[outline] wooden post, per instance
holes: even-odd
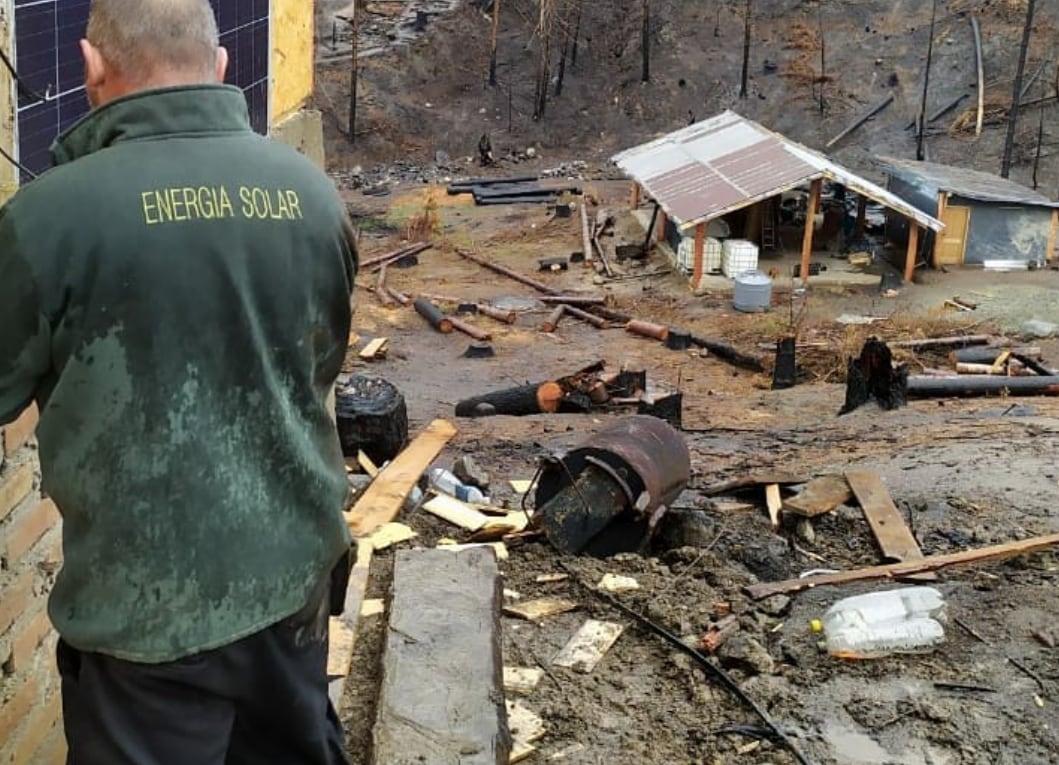
[[[640,184],[634,181],[631,190],[631,209],[635,210],[639,208],[641,199],[641,189]]]
[[[858,199],[854,234],[854,238],[858,240],[864,237],[866,226],[866,219],[867,197],[860,195]]]
[[[704,222],[698,224],[695,229],[694,258],[693,261],[693,287],[697,289],[699,286],[704,274],[704,252],[707,224]]]
[[[657,224],[656,237],[656,241],[660,243],[666,241],[666,227],[668,219],[667,215],[663,210],[659,209],[659,214]]]
[[[905,266],[904,279],[906,283],[912,283],[915,269],[919,238],[919,225],[914,221],[910,220],[909,237]]]
[[[803,284],[808,282],[813,242],[815,217],[818,209],[822,185],[822,181],[818,179],[812,182],[810,196],[806,212],[806,221],[803,242],[801,266],[801,277]]]
[[[943,244],[943,238],[944,232],[935,232],[934,237],[934,245],[932,253],[932,264],[936,269],[940,262],[940,257]],[[937,218],[943,221],[945,215],[949,194],[943,190],[938,196]]]
[[[1057,237],[1059,237],[1059,210],[1053,210],[1052,219],[1046,254],[1046,261],[1050,263],[1054,260]]]

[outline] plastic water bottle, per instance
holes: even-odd
[[[475,504],[489,504],[488,498],[477,488],[464,484],[451,472],[442,468],[435,468],[429,471],[430,484],[434,489],[452,496],[464,502]]]
[[[847,598],[835,603],[824,615],[822,622],[813,622],[814,631],[824,631],[827,650],[833,656],[849,659],[872,659],[895,653],[929,653],[944,640],[944,624],[946,620],[946,605],[940,592],[930,587],[908,587]]]

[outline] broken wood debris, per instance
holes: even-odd
[[[394,545],[416,538],[417,534],[413,529],[403,523],[391,522],[382,525],[367,537],[371,542],[374,550],[379,551],[385,550]]]
[[[559,305],[552,311],[542,324],[540,330],[545,333],[552,333],[556,331],[565,313],[565,305]]]
[[[846,471],[846,479],[860,504],[886,562],[905,562],[922,560],[923,556],[918,544],[886,489],[878,475],[865,471]]]
[[[544,670],[537,668],[525,668],[505,666],[503,670],[503,681],[505,693],[527,695],[536,689],[544,675]]]
[[[535,713],[516,701],[506,701],[506,709],[508,726],[513,740],[512,749],[507,765],[513,765],[526,759],[536,751],[533,744],[543,738],[546,732],[546,728],[542,719]]]
[[[812,479],[798,495],[784,501],[784,511],[788,513],[802,517],[810,518],[825,514],[850,501],[853,497],[853,493],[845,477],[840,475],[827,475]]]
[[[745,587],[744,592],[757,601],[778,594],[788,594],[827,585],[835,585],[879,579],[889,579],[900,580],[911,575],[937,571],[950,567],[997,561],[1045,550],[1059,544],[1059,534],[1051,534],[993,546],[940,555],[925,557],[919,560],[875,566],[834,573],[819,574],[780,582],[755,584]]]
[[[728,638],[740,631],[740,625],[735,615],[729,615],[722,618],[711,626],[698,642],[698,649],[714,654]]]
[[[382,360],[387,357],[389,338],[376,338],[369,342],[358,354],[360,359],[366,361]]]
[[[429,242],[422,242],[405,246],[384,254],[368,258],[360,261],[358,270],[362,271],[389,264],[406,257],[418,254],[433,247],[433,244]]]
[[[548,598],[542,598],[511,605],[504,606],[503,611],[506,615],[529,621],[539,621],[546,618],[575,610],[579,607],[576,602],[564,599]]]
[[[374,548],[369,539],[358,539],[355,546],[355,560],[350,572],[342,614],[329,619],[328,677],[333,678],[329,683],[328,693],[332,703],[336,709],[341,710],[346,678],[350,670],[358,623],[368,584]]]
[[[474,253],[464,250],[456,250],[460,256],[485,268],[512,279],[532,288],[546,295],[557,295],[558,291],[543,283],[521,274],[501,265],[488,260]]]
[[[622,624],[588,619],[570,639],[553,661],[554,665],[586,674],[590,674],[618,640],[624,629]]]
[[[481,529],[490,522],[490,518],[467,504],[455,498],[445,494],[437,494],[434,498],[423,504],[423,509],[439,518],[468,531],[475,532]]]
[[[597,588],[605,592],[617,593],[636,590],[640,588],[638,581],[632,577],[608,573],[603,575],[600,581],[597,585]]]

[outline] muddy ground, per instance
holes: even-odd
[[[694,476],[648,555],[564,561],[590,584],[608,572],[636,577],[641,589],[617,597],[684,639],[698,640],[728,602],[739,619],[742,637],[721,662],[815,763],[839,765],[1042,765],[1059,762],[1058,559],[1054,552],[944,573],[938,583],[950,607],[946,641],[935,653],[850,663],[821,652],[809,623],[840,597],[886,588],[876,583],[818,590],[755,604],[741,592],[745,584],[789,578],[810,569],[843,569],[879,563],[880,557],[859,507],[844,507],[813,522],[811,533],[786,525],[774,534],[758,491],[714,501],[700,495],[702,486],[761,468],[811,476],[858,467],[879,472],[927,556],[1059,531],[1059,404],[1047,398],[919,401],[892,413],[868,406],[842,418],[844,358],[867,337],[867,328],[838,326],[834,317],[849,312],[888,317],[872,329],[888,339],[958,331],[1015,331],[1026,318],[1054,318],[1058,273],[985,274],[978,271],[936,275],[890,299],[871,287],[848,292],[814,286],[804,297],[777,283],[769,314],[737,314],[726,295],[691,296],[681,275],[595,285],[591,269],[537,275],[536,259],[581,249],[577,218],[551,221],[537,205],[477,209],[462,198],[419,187],[384,199],[348,192],[350,206],[362,228],[365,256],[389,250],[428,211],[435,216],[434,247],[410,270],[391,269],[387,284],[407,293],[431,292],[480,301],[533,292],[461,259],[454,250],[466,247],[561,288],[609,293],[617,310],[728,340],[755,353],[791,328],[792,306],[800,339],[824,345],[801,354],[802,385],[772,392],[769,375],[746,373],[698,352],[676,352],[618,329],[600,331],[568,319],[550,336],[537,330],[545,312],[527,312],[511,328],[481,316],[472,320],[494,334],[495,359],[463,359],[469,338],[435,333],[409,308],[382,308],[369,289],[375,276],[362,275],[355,329],[362,339],[390,337],[389,358],[367,365],[351,353],[346,371],[385,377],[400,387],[407,400],[413,434],[437,416],[452,419],[455,401],[473,394],[566,373],[602,358],[610,368],[647,369],[650,377],[679,387],[685,395],[684,423]],[[541,585],[538,575],[562,572],[558,555],[542,542],[512,547],[503,567],[505,586],[524,600],[546,595],[574,599],[580,608],[535,624],[503,617],[505,664],[546,669],[541,685],[520,701],[543,718],[548,730],[531,762],[781,765],[795,760],[776,743],[724,729],[759,721],[683,655],[570,581]],[[448,467],[459,454],[471,454],[493,476],[493,501],[518,504],[508,479],[530,479],[541,456],[575,444],[622,413],[455,420],[460,432],[436,463]],[[348,730],[356,763],[370,763],[370,734],[383,621],[373,618],[358,637]],[[554,667],[550,661],[587,616],[622,623],[626,632],[589,676]],[[430,546],[443,537],[461,538],[460,530],[420,512],[402,518],[421,534],[415,544]],[[392,552],[379,553],[368,597],[386,597]],[[945,313],[943,299],[979,293],[982,314]],[[598,183],[588,190],[602,202],[618,208],[628,193],[625,184]],[[901,355],[913,366],[943,366],[944,357]],[[972,684],[988,690],[948,691],[934,683]],[[1044,340],[1046,359],[1059,361],[1059,343]],[[637,229],[622,216],[618,233],[631,237]],[[657,254],[640,271],[667,266]]]

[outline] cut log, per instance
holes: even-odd
[[[379,474],[350,511],[345,516],[351,531],[356,537],[370,534],[382,525],[393,521],[422,474],[444,447],[456,434],[456,429],[448,421],[436,420],[386,467]]]
[[[547,333],[552,333],[556,331],[565,313],[565,306],[560,305],[554,309],[541,326],[541,331]]]
[[[915,539],[878,475],[864,471],[846,471],[846,478],[859,503],[883,554],[885,562],[904,562],[922,559],[923,555]]]
[[[492,262],[471,252],[457,249],[457,253],[462,257],[494,272],[508,277],[532,288],[546,295],[555,295],[559,292],[547,285],[498,264]]]
[[[745,587],[744,592],[757,601],[774,595],[798,592],[821,586],[882,579],[901,580],[915,574],[934,572],[951,567],[998,561],[1018,556],[1046,550],[1059,545],[1059,534],[1052,534],[994,546],[929,557],[916,561],[882,565],[829,574],[821,574],[773,583],[762,583]]]
[[[945,348],[960,348],[972,346],[988,345],[992,338],[987,335],[965,335],[961,336],[936,338],[889,342],[889,348],[902,348],[912,350],[923,350]]]
[[[626,330],[631,333],[664,342],[668,336],[669,332],[669,328],[662,325],[644,321],[636,320],[632,320],[626,326]]]
[[[620,624],[589,619],[570,639],[553,661],[554,665],[587,674],[592,672],[622,634],[624,627]]]
[[[501,415],[523,416],[546,413],[554,413],[558,411],[564,394],[562,388],[557,382],[548,382],[497,391],[461,401],[456,405],[456,417],[475,417]]]
[[[828,475],[816,478],[809,482],[801,493],[796,496],[785,501],[784,510],[789,513],[797,516],[810,518],[825,514],[850,501],[853,497],[853,493],[846,479],[839,475]]]
[[[1005,394],[1017,396],[1059,396],[1059,375],[1025,377],[1016,377],[983,375],[981,376],[960,376],[952,378],[930,377],[917,376],[909,378],[907,392],[909,397],[918,398],[972,397],[981,397]]]
[[[447,317],[447,320],[453,329],[461,332],[480,342],[489,342],[492,338],[491,334],[475,326],[455,317]]]
[[[1039,360],[1042,355],[1042,349],[1038,346],[1025,346],[1006,348],[990,346],[986,347],[979,346],[953,350],[949,355],[949,360],[954,366],[957,362],[970,363],[980,363],[992,365],[1004,350],[1009,350],[1014,354]]]
[[[588,309],[593,313],[605,319],[610,322],[624,325],[631,321],[632,317],[621,313],[610,310],[602,306],[593,306]]]
[[[998,374],[1003,370],[994,370],[994,366],[989,364],[957,362],[954,367],[955,371],[959,374],[980,375],[994,375]]]
[[[450,334],[453,330],[453,325],[451,320],[443,314],[439,308],[428,300],[424,298],[419,298],[414,303],[415,311],[430,323],[433,328],[444,334]]]
[[[579,308],[569,305],[563,304],[562,307],[565,313],[577,319],[590,324],[598,329],[606,329],[609,325],[606,319],[587,312]]]
[[[764,362],[758,357],[738,351],[730,345],[721,341],[695,335],[691,335],[691,343],[707,350],[713,355],[737,367],[755,372],[765,372]]]
[[[407,306],[412,303],[412,299],[403,293],[393,288],[388,287],[387,290],[388,294],[395,300],[403,306]]]
[[[548,304],[565,304],[575,306],[602,306],[606,305],[607,300],[605,296],[589,295],[547,295],[536,298],[541,302]]]
[[[483,303],[479,303],[477,307],[479,313],[506,324],[514,324],[517,320],[517,313],[513,311],[504,311]]]
[[[373,762],[382,765],[405,763],[461,763],[465,765],[507,765],[512,746],[504,703],[499,616],[502,583],[495,556],[491,550],[473,549],[460,552],[434,550],[398,551],[394,564],[393,595],[384,653],[376,723],[373,730]]]
[[[398,389],[386,380],[360,375],[352,375],[347,382],[335,390],[335,403],[336,423],[343,452],[346,456],[355,457],[361,449],[378,465],[395,458],[406,445],[408,437],[408,419],[405,399]]]

